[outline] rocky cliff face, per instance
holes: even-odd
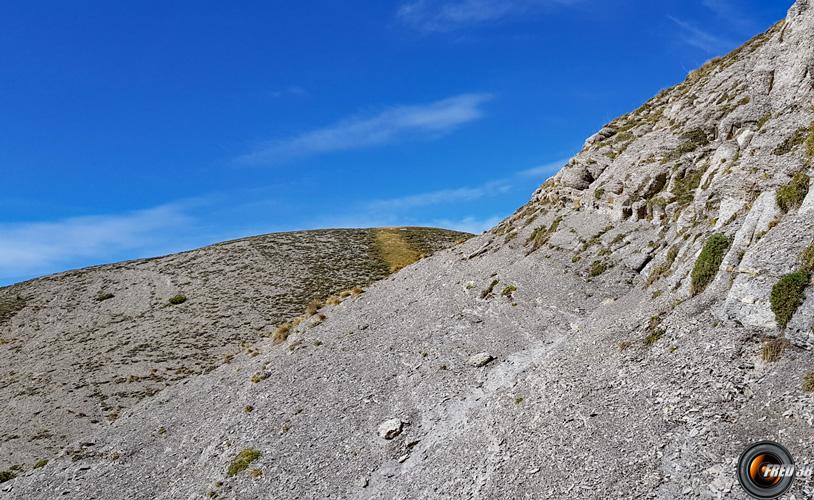
[[[75,443],[60,459],[0,487],[7,498],[95,498],[138,497],[311,498],[538,497],[561,498],[746,498],[735,482],[734,463],[747,443],[770,438],[784,443],[801,463],[812,462],[814,361],[811,351],[812,293],[814,198],[809,189],[814,143],[814,11],[808,0],[798,0],[785,20],[730,55],[711,62],[632,113],[610,123],[587,141],[584,150],[534,194],[533,200],[491,232],[422,261],[371,287],[364,295],[323,309],[324,321],[295,327],[283,346],[260,341],[258,357],[241,359],[167,389],[127,411],[111,426]],[[814,495],[811,484],[798,481],[794,491],[799,498]]]

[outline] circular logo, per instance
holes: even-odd
[[[761,441],[750,446],[741,454],[738,464],[738,479],[741,485],[752,497],[760,499],[774,499],[786,492],[791,486],[794,479],[795,469],[794,462],[789,452],[780,444],[770,441]]]

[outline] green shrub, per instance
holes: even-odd
[[[787,212],[800,206],[808,193],[810,180],[809,176],[802,172],[798,172],[787,185],[780,187],[776,194],[776,198],[778,205],[783,212]]]
[[[174,305],[178,305],[183,303],[187,301],[187,298],[183,295],[179,294],[172,297],[168,300],[170,304]]]
[[[808,272],[804,271],[798,271],[793,273],[785,275],[773,287],[770,298],[771,308],[775,315],[776,321],[779,327],[785,328],[804,299],[805,291],[809,283],[810,277]]]
[[[227,475],[230,477],[234,476],[247,469],[249,465],[259,458],[261,456],[261,452],[252,448],[248,448],[241,451],[235,458],[227,469]]]
[[[604,188],[599,188],[594,192],[594,196],[596,200],[599,200],[604,196],[605,190]]]
[[[691,275],[692,289],[692,294],[696,295],[704,290],[717,274],[724,257],[730,245],[729,239],[724,234],[713,234],[706,242],[703,249],[696,262]]]
[[[513,294],[517,291],[517,287],[514,285],[509,285],[504,288],[501,294],[503,296],[508,298],[512,298]]]

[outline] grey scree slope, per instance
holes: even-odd
[[[190,376],[210,371],[237,356],[258,354],[252,346],[261,337],[272,335],[277,325],[302,313],[308,302],[351,287],[364,286],[391,273],[382,256],[376,235],[386,232],[397,235],[423,253],[446,248],[467,234],[427,228],[403,228],[390,230],[327,230],[272,234],[228,242],[170,256],[72,271],[0,289],[0,472],[20,463],[28,470],[40,459],[53,459],[60,450],[83,435],[108,425],[134,404]],[[167,299],[182,293],[188,300],[175,306]]]
[[[811,287],[784,334],[793,342],[778,361],[769,364],[761,358],[762,337],[780,334],[768,305],[772,285],[800,265],[800,255],[814,238],[814,189],[799,208],[780,213],[774,192],[811,165],[804,142],[789,137],[806,133],[814,117],[814,5],[798,0],[786,20],[732,54],[691,74],[688,80],[604,128],[520,211],[489,233],[426,259],[371,287],[364,295],[325,311],[327,319],[315,327],[300,327],[283,346],[258,345],[262,356],[244,358],[173,386],[127,411],[118,421],[75,445],[73,453],[1,486],[3,498],[449,498],[746,498],[734,479],[735,459],[749,442],[764,437],[782,441],[800,461],[814,461],[812,396],[801,389],[802,374],[814,368],[811,346],[814,296]],[[718,272],[703,292],[692,297],[690,274],[705,241],[717,232],[731,240]],[[232,460],[247,448],[261,453],[242,473],[227,475]],[[478,368],[469,358],[484,351],[496,359]],[[813,496],[812,484],[797,481],[796,498]]]

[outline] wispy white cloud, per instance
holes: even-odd
[[[726,52],[735,46],[734,42],[726,38],[713,34],[702,29],[694,24],[672,16],[668,17],[678,26],[680,31],[679,35],[682,41],[711,55],[716,55]]]
[[[517,175],[522,177],[539,178],[547,178],[555,174],[569,161],[566,157],[565,159],[558,160],[520,171]]]
[[[398,19],[407,25],[418,30],[428,32],[442,32],[451,31],[464,27],[532,13],[548,6],[567,6],[579,4],[583,0],[414,0],[401,5],[397,12]]]
[[[503,218],[505,218],[494,214],[493,216],[481,217],[471,216],[455,219],[435,219],[419,225],[423,226],[436,227],[465,232],[474,234],[478,234],[488,230],[500,223]]]
[[[286,96],[295,96],[295,97],[308,95],[308,91],[301,87],[296,85],[291,85],[284,88],[270,91],[270,95],[275,98],[278,98]]]
[[[134,251],[164,247],[170,234],[191,221],[191,217],[185,213],[185,207],[181,204],[160,206],[155,208],[119,215],[91,216],[76,217],[50,222],[0,224],[0,282],[21,276],[53,271],[78,259],[104,259],[123,251]]]
[[[236,158],[238,162],[246,164],[271,164],[292,158],[373,147],[416,138],[438,138],[455,130],[462,125],[480,119],[484,113],[482,105],[492,98],[489,94],[464,94],[425,104],[392,107],[372,116],[355,116],[326,127],[307,132],[290,138],[272,141],[249,153]]]
[[[702,4],[708,9],[718,16],[730,23],[734,24],[745,29],[753,27],[754,23],[752,19],[746,14],[750,11],[743,5],[737,6],[730,0],[703,0]]]
[[[439,190],[393,198],[373,201],[368,204],[368,208],[372,210],[404,210],[436,205],[471,201],[508,192],[513,187],[505,181],[496,181],[473,187],[463,187]]]

